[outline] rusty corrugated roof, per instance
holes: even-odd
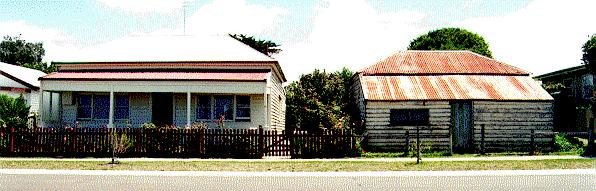
[[[423,75],[419,76],[411,75],[405,75],[401,76],[361,76],[360,80],[363,87],[365,99],[370,100],[387,100],[394,101],[417,100],[529,100],[552,100],[553,98],[542,88],[538,82],[527,76],[509,76],[487,75]]]
[[[210,81],[263,81],[267,79],[268,72],[58,72],[56,73],[52,73],[40,78],[42,80],[73,80],[90,81],[99,80],[97,81],[106,80],[117,80],[130,81],[132,80],[145,81],[143,80],[152,81],[158,80],[163,81],[178,81],[195,80],[199,81],[203,80]]]
[[[528,72],[510,65],[498,61],[469,51],[412,51],[401,51],[394,54],[359,72],[365,75],[392,75],[407,74],[411,75],[430,74],[485,74],[508,75],[529,75]]]

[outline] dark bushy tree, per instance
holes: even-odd
[[[37,63],[42,62],[42,59],[45,54],[45,50],[43,47],[43,43],[39,42],[35,43],[27,42],[18,36],[17,37],[5,36],[3,41],[0,44],[0,61],[7,63],[16,65],[21,66],[25,64],[32,63]]]
[[[583,64],[585,64],[593,74],[596,74],[596,34],[595,34],[591,36],[591,37],[582,47],[583,56],[582,57]]]
[[[249,36],[242,34],[228,34],[232,37],[240,41],[258,51],[268,56],[272,56],[274,54],[281,52],[281,49],[278,49],[279,45],[274,42],[267,40],[259,40],[251,36]]]
[[[310,131],[323,129],[344,128],[349,127],[351,109],[349,88],[350,82],[353,72],[346,68],[340,71],[332,73],[328,73],[324,71],[316,70],[309,74],[301,75],[299,81],[293,82],[286,87],[286,128],[290,130],[297,128]]]
[[[42,61],[43,57],[45,54],[45,50],[43,47],[43,43],[39,42],[34,43],[23,40],[20,36],[14,37],[9,36],[5,36],[3,41],[0,44],[0,62],[21,66],[38,70],[48,73],[55,72],[57,67],[48,64]]]
[[[487,43],[485,41],[483,37],[475,33],[468,31],[464,29],[456,28],[443,28],[441,29],[435,30],[428,33],[420,36],[411,41],[408,47],[408,50],[468,50],[492,58],[492,54]]]

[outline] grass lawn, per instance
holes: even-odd
[[[439,171],[462,170],[528,170],[551,169],[592,169],[596,168],[596,160],[592,159],[558,159],[556,160],[512,161],[469,161],[439,162],[423,161],[418,166],[413,162],[381,162],[359,161],[261,161],[248,162],[228,161],[182,161],[171,162],[167,161],[147,162],[122,162],[119,164],[108,164],[109,161],[102,162],[94,161],[0,161],[0,168],[7,169],[69,169],[92,170],[137,170],[172,171],[282,171],[286,172],[307,171],[319,171],[317,172],[330,171]]]

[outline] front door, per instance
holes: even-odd
[[[473,141],[472,111],[473,107],[471,101],[459,101],[455,102],[451,102],[451,121],[452,127],[451,131],[452,135],[453,151],[459,153],[472,151],[473,147]]]
[[[171,93],[152,93],[152,123],[159,127],[161,127],[167,125],[173,125],[173,94]]]

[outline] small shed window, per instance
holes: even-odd
[[[428,125],[429,123],[429,110],[427,109],[391,109],[390,112],[390,125],[395,126],[409,126],[424,125]]]

